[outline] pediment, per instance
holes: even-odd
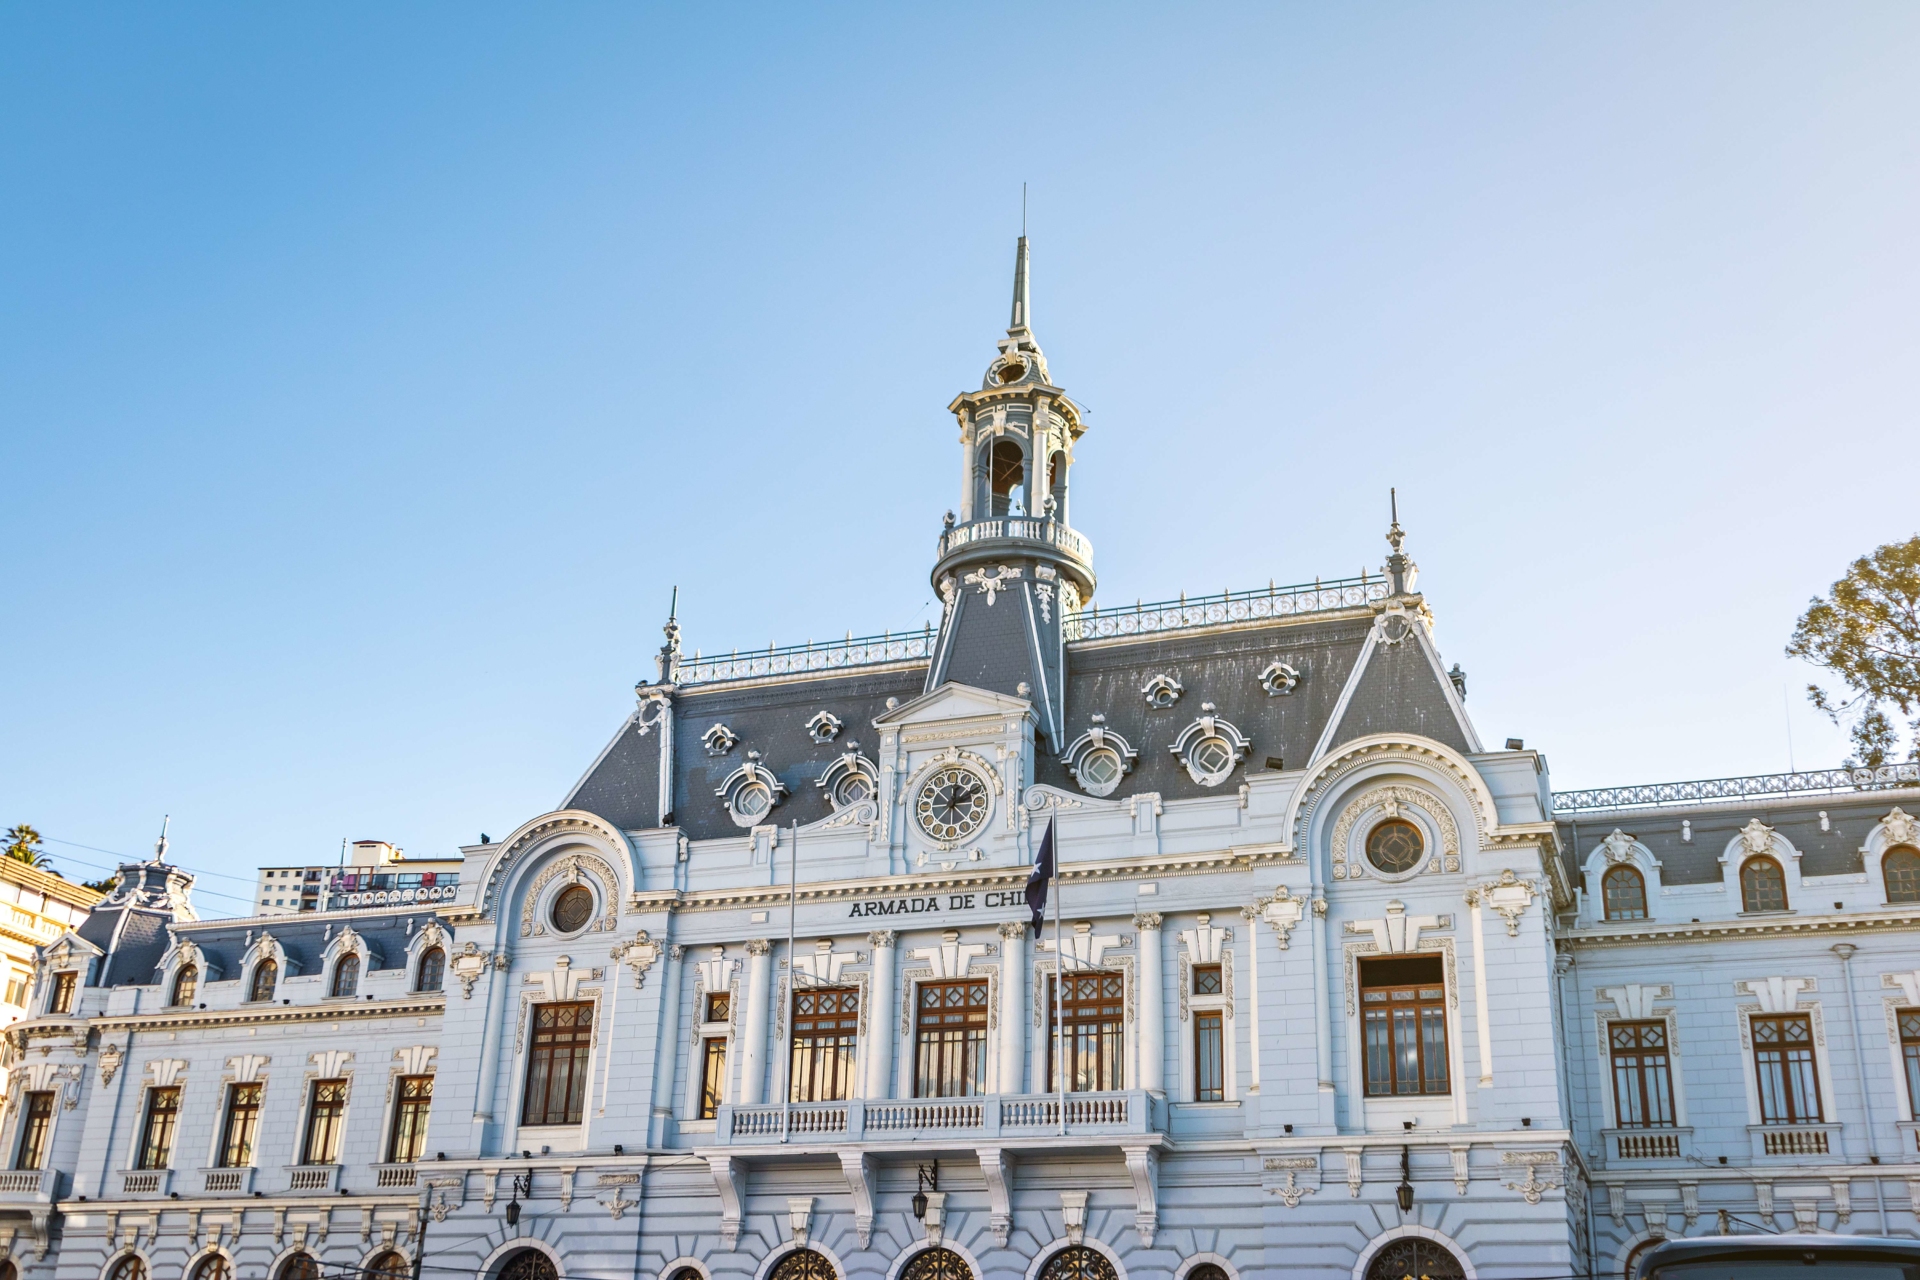
[[[1035,704],[1029,700],[955,682],[949,682],[877,716],[873,722],[876,727],[897,729],[915,725],[979,718],[1033,717]]]
[[[72,931],[68,931],[43,948],[43,953],[53,967],[60,968],[70,967],[76,958],[92,959],[106,955],[104,950]]]

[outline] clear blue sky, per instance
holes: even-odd
[[[1917,531],[1913,452],[1920,397],[1920,6],[1710,5],[1038,6],[7,6],[0,29],[0,476],[5,478],[0,823],[34,822],[64,858],[144,852],[169,811],[179,860],[222,873],[334,856],[341,837],[390,839],[424,856],[554,807],[628,711],[676,582],[689,649],[780,643],[919,624],[939,516],[958,496],[950,396],[976,382],[1004,326],[1021,181],[1031,182],[1036,325],[1056,379],[1091,412],[1076,474],[1075,521],[1095,542],[1105,602],[1341,575],[1381,563],[1388,486],[1395,485],[1447,658],[1465,665],[1482,734],[1544,748],[1562,788],[1786,768],[1836,763],[1845,742],[1802,702],[1804,674],[1781,656],[1795,614],[1859,553]]]

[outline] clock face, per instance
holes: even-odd
[[[918,823],[927,835],[939,842],[954,842],[966,839],[983,826],[989,814],[990,804],[986,784],[971,770],[958,766],[947,766],[936,770],[920,789],[915,806]]]

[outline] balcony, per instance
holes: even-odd
[[[1086,537],[1057,520],[1015,516],[1006,516],[972,521],[949,529],[939,538],[936,555],[943,560],[949,553],[982,541],[1008,539],[1032,543],[1063,552],[1083,566],[1091,567],[1093,552],[1091,543]]]
[[[341,1166],[336,1164],[292,1166],[288,1168],[289,1179],[288,1190],[292,1192],[317,1192],[332,1193],[338,1185]]]
[[[255,1170],[251,1167],[206,1169],[201,1171],[203,1192],[210,1194],[232,1194],[245,1195],[250,1192]]]
[[[1752,1153],[1755,1158],[1774,1157],[1829,1157],[1840,1153],[1840,1124],[1802,1124],[1798,1125],[1756,1125],[1748,1128],[1752,1144]]]
[[[46,1202],[51,1200],[58,1171],[49,1169],[39,1170],[10,1170],[0,1171],[0,1196],[10,1200],[34,1200]]]
[[[817,1143],[896,1142],[906,1144],[926,1141],[1060,1137],[1060,1098],[1053,1094],[1036,1095],[992,1095],[968,1098],[895,1100],[849,1100],[844,1102],[722,1107],[715,1128],[715,1143],[724,1146],[754,1146],[780,1142],[783,1134]],[[1068,1094],[1066,1098],[1066,1139],[1101,1138],[1165,1132],[1165,1105],[1143,1091]]]
[[[376,1186],[380,1188],[410,1188],[416,1185],[417,1175],[416,1165],[410,1164],[381,1164],[374,1166],[376,1177]]]
[[[1606,1129],[1601,1132],[1611,1159],[1622,1162],[1684,1160],[1691,1152],[1693,1130],[1689,1127]]]
[[[168,1192],[172,1171],[168,1169],[123,1171],[120,1174],[122,1195],[127,1196],[152,1195],[164,1195]]]

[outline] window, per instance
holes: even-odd
[[[946,1248],[936,1247],[923,1250],[912,1257],[901,1271],[899,1280],[974,1280],[972,1271],[961,1256]]]
[[[4,1003],[10,1006],[24,1007],[27,988],[27,980],[22,976],[16,973],[8,982],[5,989]]]
[[[310,1254],[303,1252],[296,1252],[283,1263],[278,1273],[278,1280],[322,1280],[322,1274],[317,1260]]]
[[[1219,1009],[1194,1012],[1195,1100],[1201,1102],[1224,1101],[1223,1034],[1223,1013]]]
[[[1909,845],[1895,845],[1883,857],[1883,873],[1888,903],[1909,903],[1920,902],[1920,851]]]
[[[180,1087],[149,1088],[140,1146],[134,1168],[141,1170],[156,1170],[168,1167],[177,1123],[181,1094]]]
[[[401,1078],[387,1157],[388,1163],[412,1163],[418,1160],[423,1149],[430,1109],[433,1081],[433,1076],[409,1076]]]
[[[1123,975],[1107,971],[1068,974],[1059,1008],[1069,1067],[1066,1089],[1072,1092],[1123,1090],[1122,1045]],[[1059,1088],[1055,1038],[1048,1027],[1049,1089]],[[1057,981],[1050,985],[1050,995],[1061,990]]]
[[[529,1126],[575,1124],[582,1120],[592,1038],[592,1007],[590,1003],[536,1004],[521,1123]]]
[[[1124,765],[1117,751],[1106,747],[1097,747],[1086,752],[1080,759],[1076,768],[1076,775],[1083,788],[1092,794],[1104,796],[1116,789],[1124,772]]]
[[[1640,872],[1635,867],[1620,865],[1610,869],[1603,875],[1601,883],[1605,920],[1642,920],[1647,918],[1645,882]]]
[[[276,961],[270,958],[261,960],[255,967],[249,991],[249,1000],[254,1002],[269,1001],[274,998],[277,983],[278,967]]]
[[[117,1262],[108,1275],[108,1280],[146,1280],[147,1273],[145,1265],[138,1255],[128,1254]]]
[[[705,996],[705,1022],[727,1022],[730,1017],[730,992],[717,992]]]
[[[1805,1015],[1753,1016],[1751,1028],[1762,1124],[1786,1124],[1818,1122],[1822,1119],[1810,1018]]]
[[[336,964],[330,994],[334,997],[351,997],[357,994],[357,987],[360,976],[361,963],[358,954],[349,952],[341,957]]]
[[[584,885],[575,884],[566,888],[556,897],[550,912],[550,922],[558,933],[574,933],[585,927],[592,919],[595,907],[594,894]]]
[[[1196,965],[1193,972],[1193,994],[1197,996],[1214,996],[1223,994],[1222,967],[1218,964]]]
[[[986,1033],[988,1021],[988,985],[984,980],[922,983],[917,996],[915,1097],[973,1096],[986,1093]]]
[[[362,1273],[366,1280],[408,1280],[411,1270],[405,1258],[397,1252],[389,1250],[379,1255],[371,1261]],[[551,1275],[551,1263],[548,1271]]]
[[[1749,858],[1741,867],[1740,876],[1743,912],[1764,912],[1783,911],[1787,909],[1784,874],[1779,863],[1768,855]]]
[[[176,977],[170,1002],[172,1007],[191,1007],[196,994],[199,974],[197,966],[189,964],[180,969]]]
[[[260,1113],[263,1087],[259,1082],[230,1085],[222,1134],[218,1165],[225,1168],[246,1167],[252,1163]]]
[[[1220,1266],[1210,1263],[1202,1263],[1188,1270],[1186,1280],[1229,1280],[1226,1271]]]
[[[1443,962],[1439,956],[1416,956],[1397,959],[1359,960],[1366,1070],[1366,1095],[1373,1096],[1444,1094],[1449,1091]]]
[[[26,1095],[21,1124],[21,1132],[14,1168],[22,1170],[36,1170],[41,1168],[46,1154],[46,1145],[54,1111],[55,1094],[51,1091],[34,1091]]]
[[[1669,1127],[1675,1123],[1672,1096],[1667,1025],[1663,1022],[1613,1022],[1609,1030],[1617,1125],[1622,1128]]]
[[[793,999],[793,1037],[791,1049],[789,1087],[792,1102],[842,1100],[851,1097],[858,1025],[858,991],[852,988],[796,989]]]
[[[832,1267],[820,1253],[807,1249],[800,1249],[789,1253],[776,1264],[768,1280],[835,1280],[835,1273]]]
[[[1038,1280],[1117,1280],[1116,1272],[1105,1256],[1094,1249],[1082,1245],[1071,1246],[1056,1253],[1049,1258],[1039,1274]]]
[[[192,1280],[232,1280],[233,1272],[226,1256],[217,1252],[208,1255],[197,1264],[192,1273]]]
[[[1424,841],[1419,828],[1409,821],[1395,818],[1382,822],[1373,828],[1367,837],[1366,846],[1367,859],[1379,870],[1391,875],[1414,870],[1420,865],[1424,851]]]
[[[78,976],[74,971],[59,972],[54,976],[53,985],[47,1012],[54,1014],[66,1014],[72,1011],[76,992]]]
[[[416,992],[437,992],[443,989],[445,966],[445,951],[436,945],[427,949],[420,959],[415,988]]]
[[[1021,449],[1011,441],[1003,439],[994,443],[989,454],[989,469],[990,505],[988,511],[982,514],[991,517],[1002,517],[1011,514],[1013,503],[1013,491],[1023,483],[1024,461]]]
[[[558,1280],[558,1273],[552,1260],[543,1252],[533,1249],[524,1249],[509,1258],[498,1274],[498,1280]]]
[[[725,1037],[707,1037],[703,1042],[701,1099],[698,1119],[714,1119],[724,1100],[726,1052],[727,1042]]]
[[[1365,1274],[1365,1280],[1403,1280],[1408,1277],[1418,1277],[1422,1280],[1462,1280],[1466,1273],[1455,1256],[1442,1246],[1419,1237],[1403,1237],[1387,1243],[1371,1261]]]
[[[1920,1009],[1899,1010],[1898,1017],[1902,1054],[1909,1092],[1909,1099],[1915,1115],[1920,1117]]]
[[[338,1162],[342,1124],[347,1097],[347,1081],[343,1079],[315,1080],[311,1089],[305,1141],[301,1163],[308,1165],[330,1165]]]
[[[842,809],[872,799],[874,791],[872,779],[859,769],[850,769],[834,783],[830,794],[835,809]]]

